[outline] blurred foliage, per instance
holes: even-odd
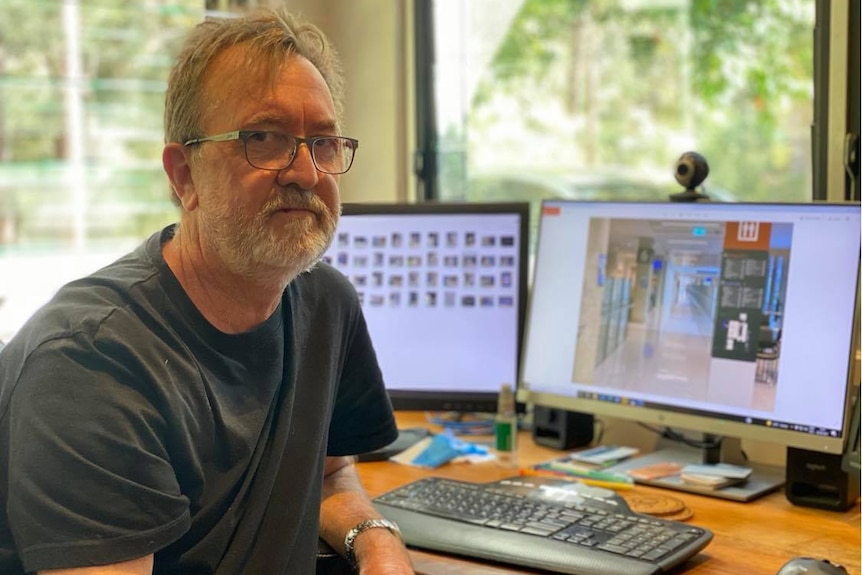
[[[488,68],[481,73],[464,129],[470,164],[488,170],[491,161],[481,155],[491,133],[498,133],[500,125],[512,125],[512,140],[494,140],[501,150],[517,148],[525,133],[557,143],[558,156],[522,156],[523,167],[566,171],[597,170],[607,165],[623,165],[633,173],[664,174],[672,185],[672,165],[689,145],[707,157],[712,171],[705,188],[715,184],[743,199],[808,200],[811,196],[809,127],[813,113],[813,50],[814,0],[684,0],[654,3],[637,0],[525,0],[498,47]],[[519,157],[500,153],[500,165],[510,167]]]
[[[26,243],[65,242],[71,235],[71,173],[69,169],[68,88],[76,86],[82,111],[81,124],[84,153],[83,171],[88,198],[88,237],[139,237],[152,232],[152,221],[166,222],[176,217],[161,164],[163,97],[169,70],[186,32],[204,17],[201,0],[79,0],[77,8],[80,78],[69,78],[70,39],[64,19],[69,3],[62,0],[0,0],[3,17],[0,21],[0,220],[14,218],[14,237],[0,238],[0,243]]]

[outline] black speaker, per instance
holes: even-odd
[[[594,428],[594,419],[592,414],[588,414],[540,406],[533,406],[533,439],[538,444],[557,449],[564,450],[588,445],[593,440]]]
[[[842,468],[842,454],[830,454],[790,447],[787,451],[786,480],[786,495],[788,500],[795,505],[838,511],[846,510],[855,503],[860,494],[860,473],[848,473]]]

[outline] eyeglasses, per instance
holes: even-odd
[[[280,132],[251,130],[240,130],[227,133],[188,140],[183,145],[188,146],[211,142],[242,140],[246,158],[250,165],[258,169],[278,171],[288,168],[294,160],[300,143],[305,143],[310,152],[313,163],[318,171],[331,175],[343,174],[350,169],[359,143],[356,139],[338,136],[319,136],[304,138],[287,135]]]

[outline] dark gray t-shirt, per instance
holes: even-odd
[[[347,455],[372,450],[393,441],[397,433],[382,378],[355,291],[341,274],[324,263],[290,283],[274,316],[250,332],[232,336],[216,330],[195,308],[162,258],[161,245],[175,230],[169,226],[127,256],[88,277],[68,284],[11,340],[0,356],[0,574],[15,574],[44,569],[111,563],[155,553],[155,574],[313,573],[318,534],[319,501],[325,455]]]

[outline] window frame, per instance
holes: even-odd
[[[858,107],[848,106],[849,102],[859,102],[860,3],[849,0],[815,0],[815,27],[812,33],[814,45],[814,103],[811,145],[812,179],[812,201],[859,201],[859,153],[860,116]],[[414,162],[418,199],[428,201],[440,200],[439,177],[439,145],[434,94],[435,58],[433,0],[414,0],[416,120],[416,147]],[[845,164],[850,157],[850,165]]]

